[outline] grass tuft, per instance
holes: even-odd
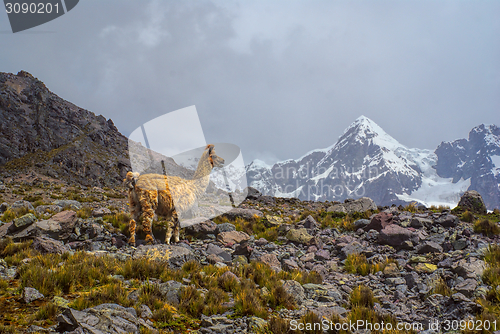
[[[493,222],[488,219],[481,219],[477,221],[476,221],[473,226],[474,232],[478,233],[482,233],[482,234],[490,237],[491,236],[500,234],[500,228],[497,223]]]

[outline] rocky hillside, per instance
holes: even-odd
[[[0,73],[0,170],[5,177],[12,174],[32,170],[42,174],[71,181],[86,186],[111,186],[119,183],[130,166],[127,155],[127,140],[117,129],[111,120],[78,107],[50,92],[44,84],[27,72],[22,71],[17,74]]]
[[[250,185],[269,195],[288,197],[297,197],[304,200],[335,200],[342,201],[348,198],[370,197],[379,205],[403,204],[414,202],[428,206],[435,205],[455,205],[466,190],[477,190],[484,194],[486,204],[489,209],[500,207],[499,168],[500,137],[498,126],[481,126],[472,129],[469,140],[461,140],[451,143],[443,143],[434,151],[406,147],[388,134],[374,122],[366,117],[361,116],[347,128],[335,144],[325,149],[314,150],[295,160],[287,160],[269,166],[259,161],[252,162],[246,169]]]
[[[0,333],[221,333],[312,333],[301,329],[301,323],[320,323],[325,318],[335,326],[360,320],[415,326],[415,332],[421,332],[437,321],[444,327],[446,322],[479,319],[498,326],[500,252],[499,244],[500,212],[485,214],[484,204],[478,192],[467,192],[455,210],[415,207],[377,207],[371,199],[348,200],[343,203],[319,202],[265,196],[250,188],[248,198],[236,209],[222,216],[185,228],[181,234],[182,242],[176,245],[144,245],[140,239],[138,247],[129,246],[125,200],[113,196],[104,189],[73,187],[59,180],[45,178],[37,183],[24,179],[12,179],[0,184],[0,193],[7,202],[0,204]],[[164,231],[162,222],[156,222],[153,230],[158,240],[162,240]],[[19,199],[37,194],[43,198],[30,202]],[[363,328],[356,328],[350,333],[359,333]],[[392,333],[410,333],[402,329]],[[138,236],[145,238],[139,227]]]

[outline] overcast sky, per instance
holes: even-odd
[[[257,157],[268,162],[300,157],[309,150],[333,145],[348,125],[361,115],[369,117],[403,144],[412,147],[434,149],[442,141],[466,137],[472,127],[482,123],[500,123],[500,1],[254,1],[210,1],[82,0],[72,11],[55,20],[24,32],[12,34],[6,14],[0,12],[0,71],[16,73],[24,69],[41,80],[55,93],[79,106],[112,119],[120,131],[127,136],[143,123],[173,110],[196,105],[207,142],[226,142],[240,146],[246,163]]]

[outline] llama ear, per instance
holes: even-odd
[[[208,144],[210,145],[206,145],[208,146],[205,148],[209,150],[209,154],[211,154],[213,149],[214,149],[214,145],[212,144]]]

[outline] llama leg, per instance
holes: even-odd
[[[176,212],[175,212],[172,217],[174,228],[173,235],[174,233],[174,242],[177,243],[181,240],[179,239],[180,227],[180,223]]]
[[[129,227],[130,237],[128,241],[128,243],[135,246],[135,242],[136,228],[136,221],[133,219],[131,219],[129,223]]]
[[[143,231],[146,233],[145,242],[154,244],[155,240],[152,231],[152,224],[154,216],[154,211],[156,208],[157,199],[156,201],[156,191],[146,191],[142,194],[140,202],[143,214]]]
[[[131,219],[129,222],[129,229],[130,237],[128,243],[132,245],[135,245],[136,229],[136,222],[138,219],[140,215],[140,207],[136,201],[135,202],[133,194],[131,190],[129,190],[129,207],[131,215]]]
[[[170,245],[170,241],[172,237],[173,227],[173,221],[171,220],[170,219],[167,223],[167,230],[165,239],[165,243],[168,245]]]

